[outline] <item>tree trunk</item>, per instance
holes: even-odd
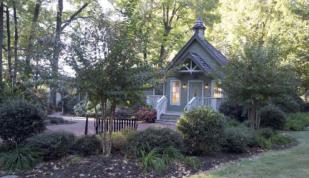
[[[42,4],[42,0],[36,0],[35,8],[34,12],[31,26],[29,40],[28,38],[28,43],[26,51],[26,61],[25,72],[25,76],[26,78],[30,78],[31,72],[32,74],[31,67],[31,61],[33,54],[33,41],[35,37],[36,27],[36,26],[40,12],[41,4]]]
[[[13,80],[13,84],[15,87],[17,74],[18,69],[17,69],[19,61],[18,60],[18,41],[19,37],[18,32],[18,24],[17,17],[16,4],[15,0],[13,2],[13,6],[14,22],[14,30],[15,28],[14,33],[14,63]]]
[[[11,53],[11,38],[10,23],[10,19],[9,8],[10,7],[6,6],[6,25],[7,29],[6,27],[7,33],[7,56],[8,66],[9,82],[11,86],[13,84],[12,80],[13,82],[12,64]]]
[[[88,135],[88,121],[89,117],[90,116],[86,115],[85,129],[85,133],[83,134]]]
[[[54,81],[50,88],[51,88],[50,97],[50,104],[51,108],[55,108],[57,103],[56,102],[57,84],[54,84],[58,82],[59,57],[61,49],[61,43],[60,39],[61,31],[62,18],[63,10],[63,0],[58,0],[58,7],[56,21],[56,28],[54,40],[54,46],[52,59],[51,64],[52,74],[52,78]]]
[[[2,52],[3,52],[2,50],[4,33],[3,28],[3,17],[4,9],[3,9],[4,7],[3,2],[1,2],[0,7],[0,91],[2,91],[3,87],[3,67]]]

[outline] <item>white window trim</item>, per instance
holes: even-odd
[[[181,80],[180,80],[172,79],[174,80],[170,80],[170,105],[176,106],[180,106],[181,104],[181,95],[182,87]],[[179,93],[179,102],[175,104],[172,103],[172,92],[173,82],[176,82],[179,81],[180,92]]]
[[[202,80],[188,80],[188,84],[187,97],[187,102],[189,102],[190,98],[189,100],[190,88],[190,83],[199,83],[199,81],[202,85],[202,102],[204,102],[204,81]]]

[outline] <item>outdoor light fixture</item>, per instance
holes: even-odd
[[[187,87],[186,83],[185,82],[182,86],[182,88],[186,89]]]
[[[205,89],[207,90],[209,86],[207,85],[209,84],[205,84]]]

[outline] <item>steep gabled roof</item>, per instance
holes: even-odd
[[[202,46],[206,53],[210,55],[212,59],[218,63],[220,65],[218,66],[223,66],[227,64],[228,62],[227,58],[218,50],[213,46],[206,40],[205,39],[201,39],[197,33],[195,33],[191,38],[182,48],[176,55],[170,63],[167,68],[168,70],[172,68],[176,64],[178,60],[180,60],[182,56],[188,52],[190,53],[190,51],[188,51],[188,49],[192,44],[192,43],[196,41],[197,42]],[[193,54],[191,51],[192,55],[197,59],[198,59],[199,63],[205,66],[202,70],[209,72],[209,69],[213,70],[207,62],[206,60],[196,53]]]

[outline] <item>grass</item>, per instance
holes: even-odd
[[[300,132],[289,132],[286,134],[295,138],[301,143],[295,147],[285,150],[275,151],[271,151],[249,158],[245,158],[235,163],[228,163],[221,168],[204,173],[192,176],[192,178],[250,178],[304,178],[309,177],[309,132],[304,131]]]

